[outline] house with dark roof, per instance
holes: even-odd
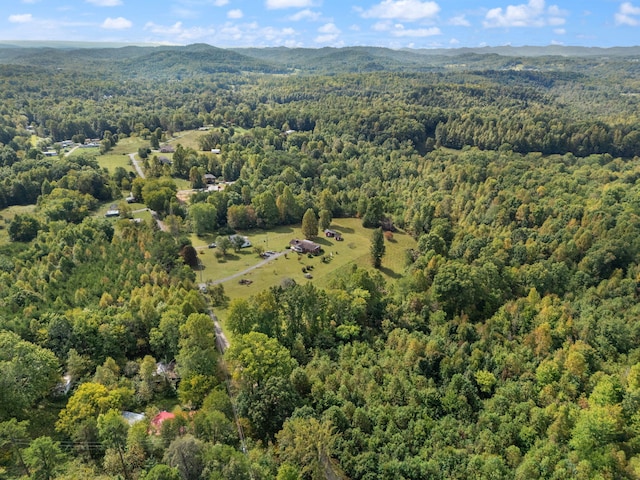
[[[294,239],[289,242],[290,249],[298,253],[310,253],[316,255],[320,254],[321,249],[320,245],[314,242],[309,240],[304,240]]]
[[[324,231],[325,236],[329,238],[333,238],[338,241],[342,241],[343,239],[340,233],[334,230],[326,229]]]

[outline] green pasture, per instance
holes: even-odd
[[[96,158],[101,168],[104,168],[108,170],[112,175],[117,167],[122,167],[129,172],[136,172],[130,162],[129,156],[125,154],[114,154],[110,152],[105,155],[101,155]]]
[[[150,144],[148,140],[145,140],[140,137],[134,137],[128,137],[119,139],[118,143],[109,151],[109,154],[118,155],[126,154],[130,153],[137,152],[139,147],[146,147]]]
[[[355,265],[371,268],[369,251],[372,230],[363,228],[359,219],[334,219],[331,228],[343,234],[344,240],[340,242],[321,236],[315,240],[324,250],[325,262],[322,256],[314,256],[300,255],[289,250],[288,245],[291,239],[302,237],[300,226],[290,227],[279,227],[268,232],[260,231],[241,233],[248,237],[254,246],[261,246],[266,250],[287,251],[287,254],[274,259],[236,278],[223,282],[226,295],[231,299],[253,295],[264,289],[280,284],[285,278],[290,278],[299,283],[312,282],[320,287],[327,287],[333,278],[346,272]],[[193,236],[192,241],[197,250],[204,269],[195,273],[199,282],[209,282],[222,279],[242,272],[264,260],[249,248],[227,254],[227,259],[218,259],[215,254],[216,250],[207,248],[209,242],[214,241],[214,237],[200,238]],[[394,281],[400,277],[404,269],[405,251],[416,246],[411,236],[403,232],[395,232],[392,240],[385,240],[386,250],[380,271],[387,281]],[[304,278],[303,267],[312,267],[310,271],[311,279]],[[222,320],[227,315],[224,309],[216,308],[216,312]],[[244,285],[239,283],[240,279],[252,280],[250,285]]]
[[[100,148],[98,147],[91,147],[87,148],[78,148],[69,154],[68,158],[72,159],[75,157],[86,157],[84,158],[94,157],[99,158]]]
[[[207,133],[206,131],[192,130],[176,132],[173,137],[166,143],[171,143],[174,147],[180,144],[186,148],[191,148],[197,151],[200,151],[200,146],[198,142],[199,138]]]

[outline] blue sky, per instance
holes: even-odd
[[[640,45],[640,0],[555,0],[503,1],[499,0],[154,0],[0,0],[0,40],[52,40],[174,44],[207,43],[220,47],[269,46],[308,47],[370,45],[398,48],[470,47],[508,45],[548,45],[555,44],[610,47]]]

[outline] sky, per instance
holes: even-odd
[[[205,43],[220,47],[335,47],[364,45],[394,48],[450,48],[492,46],[555,45],[608,47],[640,45],[640,0],[555,0],[504,1],[500,0],[399,0],[0,0],[0,40],[119,42],[134,44],[162,44],[181,45]]]

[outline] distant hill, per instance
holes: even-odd
[[[423,49],[407,50],[409,51],[431,56],[435,55],[454,56],[471,53],[483,55],[490,54],[496,54],[504,56],[517,57],[532,57],[555,56],[578,57],[597,57],[620,56],[635,56],[640,55],[640,46],[628,47],[615,47],[609,48],[551,45],[549,46],[521,46],[519,47],[507,46],[469,48],[437,49]]]
[[[156,78],[181,78],[218,73],[238,73],[242,72],[292,74],[329,74],[375,72],[382,71],[395,72],[464,71],[501,70],[582,71],[596,68],[611,70],[616,63],[625,62],[625,70],[640,57],[640,47],[595,48],[556,46],[536,47],[532,46],[516,47],[506,46],[494,47],[446,49],[410,49],[394,50],[386,48],[364,46],[336,48],[242,48],[224,49],[205,44],[196,44],[185,46],[142,46],[117,44],[58,42],[7,42],[0,44],[0,63],[34,67],[109,72],[129,77],[144,76]],[[572,58],[572,62],[566,62],[566,58]]]
[[[22,47],[0,47],[0,64],[10,64],[67,69],[81,69],[90,68],[97,71],[106,70],[120,73],[126,76],[180,77],[223,72],[237,73],[245,71],[252,72],[283,73],[287,70],[284,66],[263,61],[233,51],[202,44],[195,44],[187,46],[164,46],[150,47],[128,46],[116,48],[85,48],[69,49],[45,47],[28,48]]]

